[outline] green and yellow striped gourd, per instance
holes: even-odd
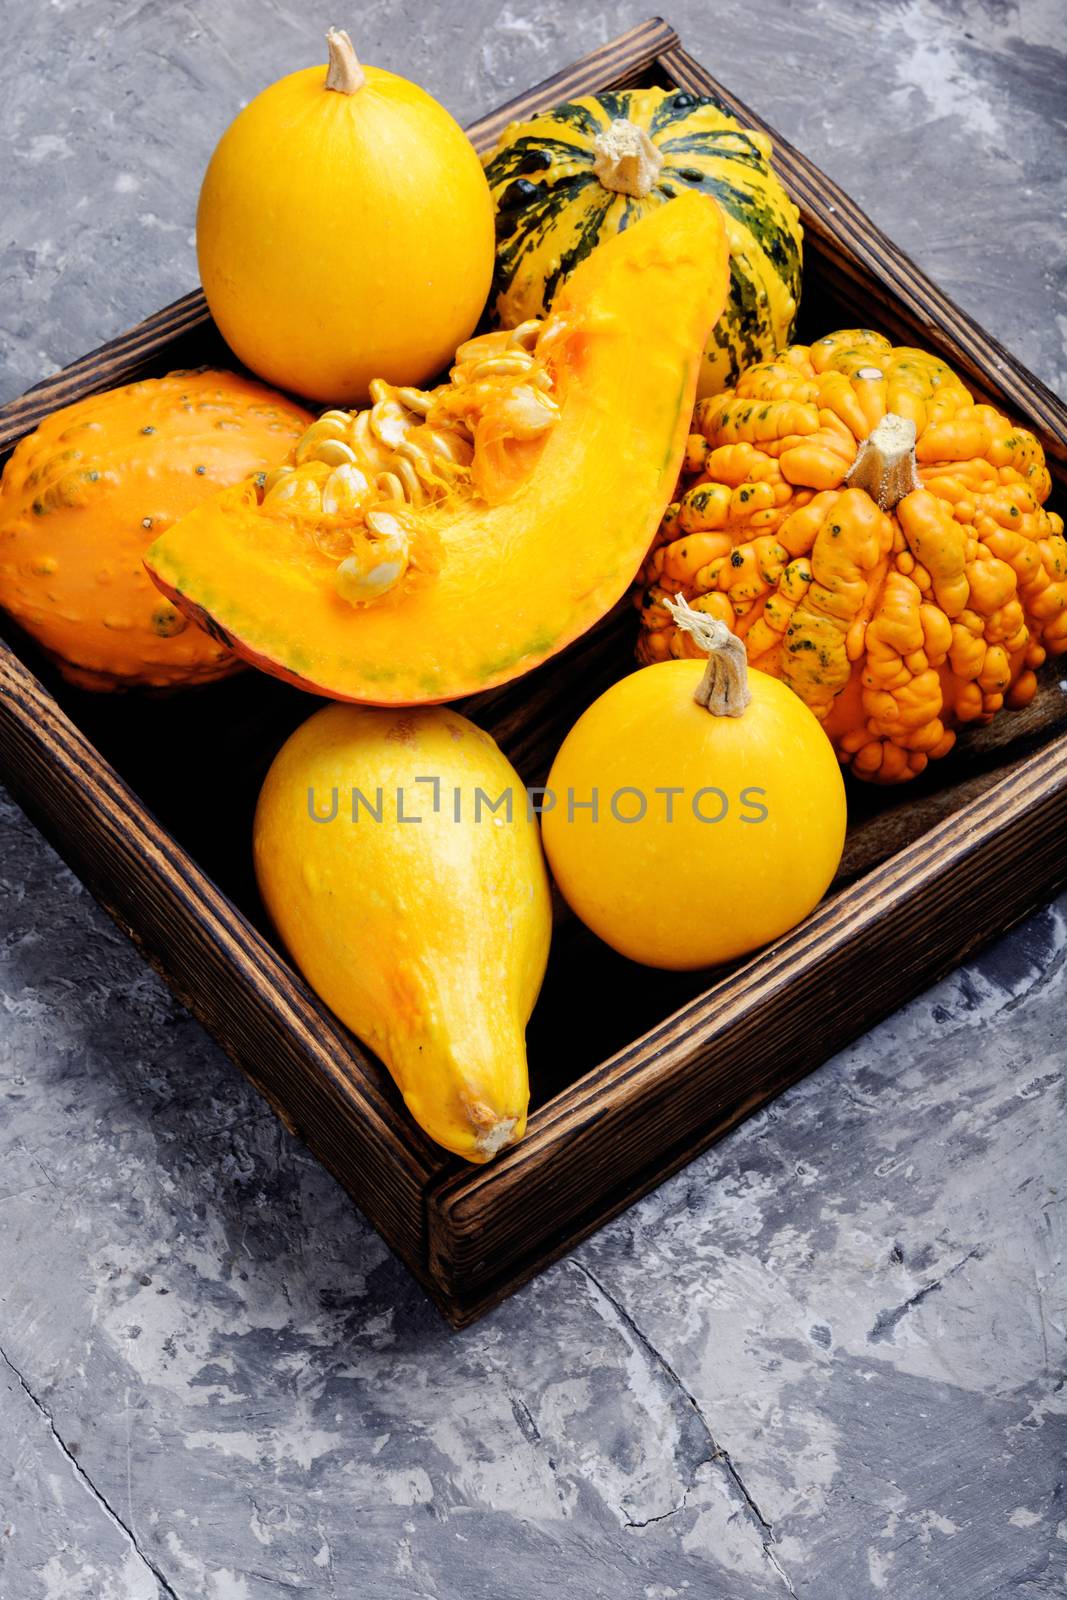
[[[716,100],[653,87],[578,98],[506,129],[486,168],[497,211],[497,249],[492,308],[499,325],[510,328],[547,312],[559,287],[599,240],[619,232],[650,210],[689,188],[712,195],[724,210],[731,253],[729,299],[708,344],[698,394],[713,395],[732,385],[743,367],[773,356],[792,339],[800,291],[802,231],[797,210],[771,168],[771,143],[765,135],[742,128]]]

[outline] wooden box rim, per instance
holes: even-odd
[[[0,774],[105,905],[275,1107],[343,1183],[456,1326],[467,1322],[702,1149],[715,1136],[1026,910],[1066,875],[1055,843],[1067,821],[1067,735],[1055,738],[992,787],[825,903],[804,923],[533,1111],[526,1139],[487,1167],[465,1167],[432,1144],[383,1089],[359,1045],[145,807],[8,645],[0,643]],[[509,121],[569,96],[634,83],[652,72],[693,93],[714,93],[742,122],[771,134],[777,169],[801,207],[807,236],[840,270],[862,275],[929,345],[945,352],[977,393],[996,397],[1035,429],[1057,474],[1067,469],[1067,408],[943,294],[817,168],[724,89],[683,49],[670,25],[654,17],[483,118],[467,131],[481,150],[491,146]],[[0,408],[0,454],[58,405],[131,378],[160,349],[211,321],[198,289]],[[620,1183],[597,1180],[585,1207],[573,1174],[626,1147]],[[804,995],[824,1024],[817,1046],[788,1047]],[[532,1184],[543,1186],[549,1223],[533,1222],[525,1251],[517,1221]],[[863,958],[837,1011],[826,1001],[833,962],[856,962]],[[943,920],[909,951],[908,925],[933,907]],[[703,1109],[689,1104],[687,1082],[697,1076],[710,1101]],[[776,1070],[751,1064],[771,1047],[785,1053]],[[176,941],[199,933],[196,955],[176,958]],[[223,1023],[236,983],[246,1014]],[[77,816],[85,839],[72,839],[67,811]],[[135,861],[139,875],[132,888],[123,875]],[[1027,864],[997,880],[1013,859]],[[663,1117],[677,1114],[676,1138]],[[951,918],[970,916],[962,932]]]

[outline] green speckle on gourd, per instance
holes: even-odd
[[[151,624],[154,632],[160,637],[168,638],[178,635],[184,631],[188,624],[186,617],[171,604],[165,604],[156,608],[152,613]]]

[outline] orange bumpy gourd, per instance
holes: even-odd
[[[142,685],[168,687],[209,681],[237,669],[242,663],[223,643],[194,626],[150,584],[141,556],[154,538],[213,493],[278,464],[311,420],[308,413],[283,396],[233,372],[202,370],[177,372],[88,396],[51,414],[16,446],[0,481],[0,603],[32,635],[70,681],[85,689],[105,690]]]
[[[950,749],[961,725],[988,721],[1003,705],[1024,706],[1036,691],[1035,671],[1049,655],[1067,651],[1067,553],[1062,518],[1044,509],[1051,481],[1034,435],[973,398],[953,372],[932,353],[897,347],[870,330],[845,330],[746,369],[734,389],[698,405],[677,501],[669,507],[642,576],[640,660],[647,662],[694,654],[690,637],[676,627],[665,601],[677,594],[726,623],[744,639],[750,664],[787,682],[820,718],[841,759],[858,776],[885,784],[909,780]]]

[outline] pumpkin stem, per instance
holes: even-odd
[[[862,443],[845,480],[848,486],[860,488],[876,501],[883,512],[890,513],[906,495],[921,487],[915,459],[916,427],[913,421],[893,412],[888,412]]]
[[[616,119],[594,139],[594,171],[602,186],[611,191],[642,198],[655,186],[665,158],[643,129],[627,119]]]
[[[331,27],[326,34],[329,56],[329,62],[324,88],[350,95],[358,91],[367,81],[347,31]]]
[[[740,717],[751,701],[746,650],[743,641],[720,620],[692,607],[682,595],[677,600],[667,599],[666,605],[675,623],[682,631],[691,635],[699,647],[708,653],[707,666],[703,678],[694,693],[694,700],[714,715]]]

